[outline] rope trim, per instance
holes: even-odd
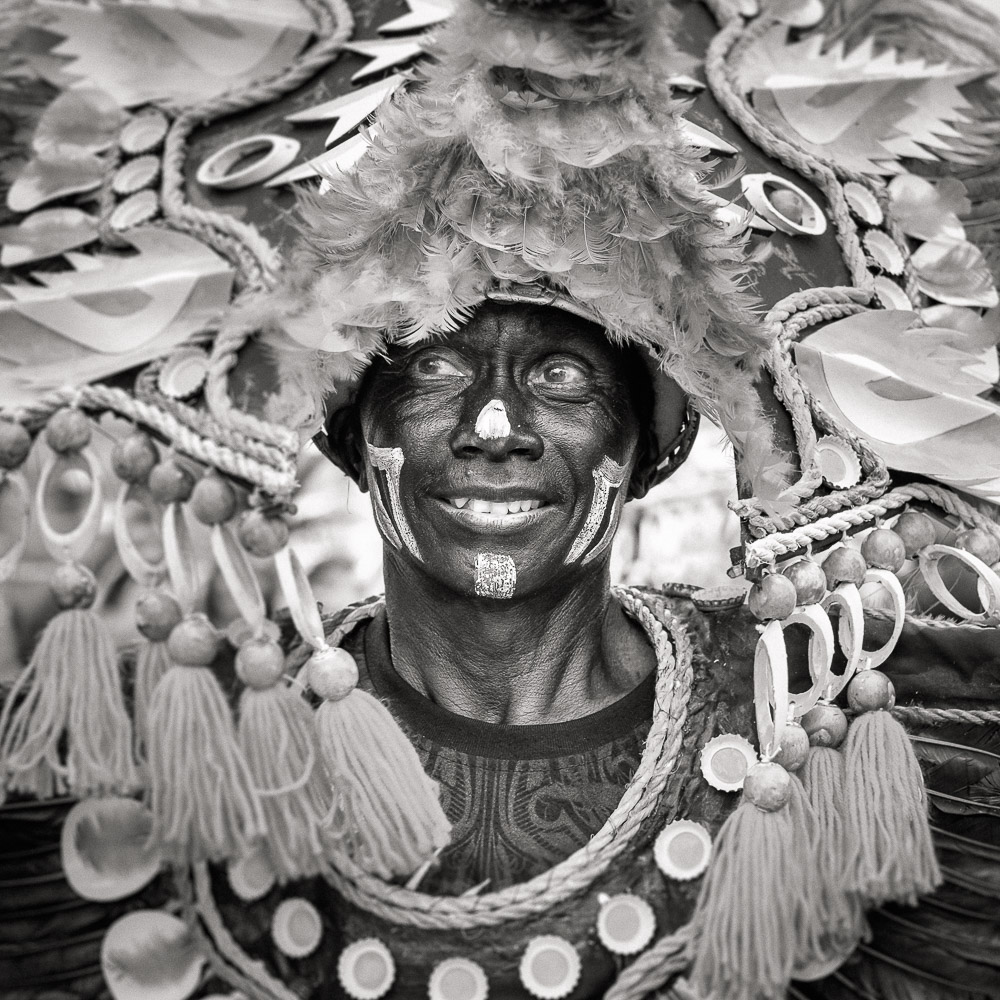
[[[351,903],[379,917],[405,926],[443,930],[493,926],[536,915],[588,888],[626,848],[657,803],[680,752],[693,677],[690,644],[682,625],[662,608],[651,608],[635,590],[616,589],[613,593],[631,615],[638,620],[655,648],[658,664],[653,721],[638,768],[614,812],[589,843],[552,869],[524,883],[475,897],[440,897],[416,892],[385,883],[360,869],[350,858],[338,852],[326,879]],[[359,609],[343,622],[329,640],[334,645],[359,621],[371,616],[382,603],[378,602]]]
[[[914,706],[897,706],[892,709],[892,715],[908,723],[915,724],[938,725],[953,723],[980,725],[989,725],[1000,724],[1000,710],[992,709],[977,709],[941,708]]]

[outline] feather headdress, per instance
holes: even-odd
[[[672,66],[683,69],[685,58],[673,48],[665,9],[646,0],[608,5],[497,9],[464,0],[428,47],[432,57],[383,105],[368,132],[370,148],[352,173],[330,173],[322,191],[304,199],[305,240],[282,297],[238,313],[232,322],[251,323],[282,351],[288,376],[320,397],[330,384],[303,385],[312,370],[347,372],[393,341],[414,341],[455,330],[494,291],[528,285],[553,289],[603,326],[614,341],[648,345],[661,367],[705,412],[719,420],[739,447],[749,428],[762,429],[753,376],[772,339],[755,312],[745,231],[717,219],[701,180],[711,166],[685,137],[679,118],[686,105],[674,97],[667,82]],[[341,355],[346,364],[316,364],[316,351]]]

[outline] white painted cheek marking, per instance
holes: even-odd
[[[478,416],[475,427],[475,434],[484,440],[500,439],[508,437],[511,432],[511,427],[504,404],[500,399],[493,399],[483,407]]]
[[[595,485],[591,506],[582,529],[566,557],[565,563],[569,564],[581,558],[596,535],[604,518],[612,489],[619,489],[625,481],[626,466],[614,462],[609,456],[604,456],[597,469],[593,473]],[[602,550],[606,545],[604,540],[598,550]]]
[[[401,448],[381,448],[366,442],[372,465],[385,473],[389,504],[395,523],[394,527],[382,497],[380,485],[376,481],[373,493],[373,503],[376,519],[387,540],[397,548],[400,548],[400,539],[415,558],[422,559],[416,541],[405,517],[400,496],[400,477],[405,458]]]
[[[477,596],[498,599],[510,599],[514,594],[516,579],[516,568],[512,558],[504,554],[482,552],[476,554],[475,573],[475,592]]]

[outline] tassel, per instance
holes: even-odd
[[[889,678],[878,670],[867,669],[854,676],[847,690],[850,707],[860,713],[848,730],[845,747],[848,835],[857,845],[857,853],[847,873],[847,885],[876,906],[890,899],[914,905],[919,895],[932,891],[943,880],[934,852],[927,812],[928,801],[920,768],[905,730],[889,713],[895,695]]]
[[[27,667],[20,674],[6,699],[0,719],[0,765],[6,790],[28,794],[43,800],[67,792],[80,797],[96,794],[131,794],[139,785],[139,774],[132,756],[132,729],[122,694],[117,653],[111,633],[95,612],[79,605],[60,612],[46,625]],[[94,578],[84,567],[69,563],[56,571],[66,577],[79,574],[77,581],[88,585],[59,603],[89,604],[94,596],[89,584]]]
[[[133,710],[135,734],[135,752],[137,760],[144,761],[147,739],[149,707],[155,687],[171,665],[165,642],[147,642],[141,642],[136,658],[134,689],[134,705]]]
[[[776,763],[758,763],[751,768],[744,782],[743,801],[723,825],[714,845],[714,858],[708,870],[694,914],[695,952],[689,981],[696,995],[706,1000],[777,1000],[783,998],[792,974],[798,931],[795,923],[809,908],[808,890],[812,873],[808,820],[800,798],[799,806],[790,806],[795,779]]]
[[[268,832],[266,847],[274,872],[281,881],[316,875],[326,867],[323,823],[331,810],[332,794],[318,746],[312,710],[302,697],[283,682],[284,657],[281,648],[273,640],[257,639],[244,644],[237,653],[236,667],[239,677],[249,688],[241,695],[238,740],[259,795]]]
[[[383,879],[409,875],[449,841],[451,828],[438,799],[438,786],[424,772],[417,753],[386,707],[372,696],[355,688],[358,675],[353,659],[344,649],[329,647],[317,651],[306,666],[310,689],[324,699],[315,716],[321,751],[338,796],[339,806],[350,825],[356,862]]]
[[[203,614],[186,616],[172,631],[166,645],[173,664],[155,687],[149,707],[147,733],[150,808],[154,817],[153,835],[168,861],[180,864],[242,856],[253,842],[267,833],[262,810],[246,761],[240,750],[230,708],[213,672],[208,667],[215,657],[219,637]]]
[[[796,978],[814,978],[808,971],[809,966],[834,961],[838,964],[847,957],[865,933],[866,928],[861,901],[846,885],[845,873],[854,862],[857,848],[851,839],[846,821],[845,766],[843,756],[832,747],[815,746],[810,749],[800,774],[803,787],[816,819],[817,829],[814,868],[814,932],[809,938],[796,963]]]

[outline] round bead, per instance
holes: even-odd
[[[862,554],[857,550],[841,545],[832,549],[825,559],[822,566],[827,582],[828,589],[832,590],[841,583],[849,583],[859,587],[863,584],[868,567]]]
[[[794,610],[797,598],[796,589],[791,580],[780,574],[769,574],[753,585],[748,594],[748,605],[752,614],[760,621],[778,620],[788,617]]]
[[[61,609],[78,609],[89,608],[95,600],[97,589],[97,582],[93,573],[84,565],[74,562],[67,562],[57,566],[52,576],[50,586]]]
[[[219,476],[209,475],[198,481],[193,490],[190,503],[191,509],[197,519],[207,525],[220,524],[230,519],[236,512],[238,505],[238,499],[234,488]]]
[[[900,536],[890,529],[876,528],[867,535],[861,546],[861,553],[868,566],[875,569],[881,569],[895,573],[902,567],[906,557],[906,550],[904,542]]]
[[[272,556],[287,544],[289,536],[289,528],[284,519],[277,515],[267,515],[259,510],[249,510],[241,517],[237,530],[237,536],[240,543],[247,552],[256,557],[265,558]]]
[[[811,559],[802,559],[784,568],[781,573],[792,582],[796,592],[796,604],[803,605],[818,603],[826,594],[826,577],[820,565]]]
[[[148,487],[152,496],[158,503],[167,504],[176,502],[181,503],[189,499],[195,486],[195,479],[191,472],[182,465],[171,459],[167,459],[154,466],[149,473]]]
[[[352,656],[340,647],[327,647],[314,652],[307,664],[308,687],[319,697],[326,700],[340,700],[351,692],[356,685],[359,677],[357,666]]]
[[[810,746],[838,748],[846,737],[848,726],[847,717],[837,705],[821,702],[803,716],[801,721],[802,727],[808,736]]]
[[[138,598],[135,608],[136,625],[139,632],[150,641],[157,642],[166,641],[183,616],[182,608],[171,595],[161,591],[149,591]]]
[[[116,442],[112,450],[111,462],[114,473],[120,479],[129,483],[144,483],[158,459],[158,452],[151,438],[142,431],[134,431]]]
[[[793,722],[788,722],[782,735],[779,750],[773,761],[789,772],[797,772],[805,762],[810,745],[809,736],[800,724]]]
[[[854,676],[848,685],[847,692],[848,703],[851,709],[857,713],[891,709],[895,703],[895,694],[894,687],[888,676],[879,670],[869,669],[861,671]]]
[[[168,653],[172,660],[181,665],[200,666],[208,666],[214,661],[219,645],[219,634],[205,615],[196,613],[184,618],[171,632],[167,641]]]
[[[1000,560],[1000,540],[989,531],[979,528],[972,528],[959,533],[954,540],[954,546],[970,553],[989,566],[992,566]]]
[[[915,511],[906,511],[898,517],[892,529],[903,541],[907,558],[912,557],[920,550],[931,544],[935,543],[937,536],[935,525],[932,519],[925,514]]]
[[[235,667],[238,678],[247,686],[257,690],[273,687],[283,675],[285,659],[283,651],[276,641],[265,638],[254,638],[240,646],[235,659]]]
[[[763,762],[755,765],[749,771],[744,782],[743,792],[748,801],[764,812],[773,812],[783,807],[790,797],[792,779],[788,772],[777,763]]]
[[[92,431],[90,421],[83,412],[77,409],[68,408],[57,411],[49,420],[44,433],[46,442],[53,451],[62,454],[79,451],[90,443]]]
[[[7,469],[16,469],[22,464],[29,454],[32,444],[31,436],[23,426],[8,420],[0,420],[0,468]]]

